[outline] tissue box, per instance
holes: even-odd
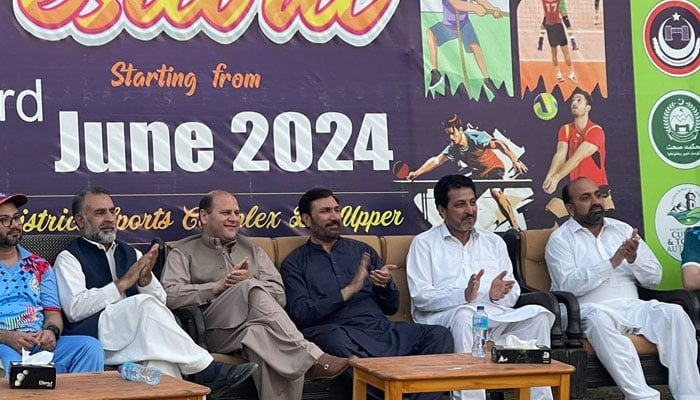
[[[538,345],[536,349],[519,349],[511,348],[500,345],[496,345],[492,347],[491,356],[492,361],[498,363],[540,363],[547,364],[551,363],[551,351],[549,347]]]
[[[10,362],[9,381],[11,389],[54,389],[56,382],[56,370],[54,364],[42,365],[25,365],[19,362]]]

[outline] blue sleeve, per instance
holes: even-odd
[[[283,262],[281,266],[281,272],[286,294],[286,310],[293,322],[301,329],[318,324],[330,314],[342,308],[345,304],[339,289],[330,283],[324,284],[322,275],[308,272],[312,257],[308,253],[303,245],[290,254]]]
[[[61,307],[59,299],[56,278],[53,267],[49,267],[47,271],[43,274],[40,285],[42,306],[50,311],[59,311]]]
[[[452,150],[454,146],[451,142],[449,145],[445,147],[441,154],[445,156],[450,160],[454,160],[454,154],[452,154]]]
[[[692,262],[700,264],[700,227],[695,227],[687,230],[685,235],[684,244],[681,256],[681,265]]]
[[[490,147],[491,140],[492,140],[491,136],[486,133],[482,131],[467,131],[468,139],[481,148],[486,148]]]

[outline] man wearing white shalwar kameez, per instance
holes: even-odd
[[[413,320],[420,323],[441,325],[450,328],[454,339],[455,353],[472,353],[472,318],[477,305],[484,305],[489,318],[488,338],[498,344],[505,344],[507,336],[513,335],[523,340],[536,339],[539,345],[550,346],[550,331],[555,319],[554,315],[543,307],[532,305],[512,309],[520,295],[520,289],[513,277],[512,267],[504,241],[493,233],[474,228],[477,215],[475,188],[472,180],[461,175],[452,175],[441,178],[435,188],[435,199],[438,210],[444,222],[416,236],[411,245],[407,258],[407,279],[412,302],[411,308]],[[452,392],[452,399],[485,399],[485,390]],[[552,399],[551,388],[532,388],[532,399]]]
[[[166,293],[151,271],[156,259],[158,246],[154,245],[145,255],[123,242],[116,240],[116,209],[107,191],[100,188],[90,188],[76,195],[73,201],[73,214],[82,236],[69,244],[68,248],[59,254],[54,265],[58,284],[60,301],[66,318],[65,334],[85,334],[98,338],[105,351],[105,365],[117,365],[126,362],[142,362],[171,376],[194,375],[198,382],[212,388],[212,398],[225,394],[252,374],[257,367],[255,362],[236,366],[216,362],[206,350],[196,344],[178,325],[173,315],[165,305]]]
[[[552,290],[569,291],[579,298],[584,333],[598,357],[627,399],[660,399],[660,393],[646,384],[639,357],[627,334],[640,334],[657,346],[661,363],[669,369],[669,386],[674,398],[683,400],[700,399],[700,376],[697,365],[697,343],[693,324],[681,306],[657,301],[643,301],[638,298],[637,284],[647,287],[658,285],[662,275],[661,266],[649,247],[637,234],[637,230],[625,223],[611,218],[604,218],[603,202],[598,185],[586,178],[578,178],[563,189],[563,199],[570,216],[569,220],[552,234],[546,247],[545,257],[552,280]]]

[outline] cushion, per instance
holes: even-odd
[[[388,318],[393,321],[412,321],[410,310],[410,294],[408,288],[407,281],[406,260],[408,251],[414,237],[413,235],[395,235],[393,236],[382,236],[381,240],[385,263],[397,265],[398,268],[392,272],[392,278],[394,282],[398,287],[400,292],[400,303],[399,310]]]
[[[250,241],[259,246],[265,251],[268,256],[274,264],[276,255],[275,243],[273,239],[268,237],[247,237]]]
[[[546,292],[550,290],[551,286],[551,281],[545,260],[545,246],[554,228],[549,229],[527,230],[520,232],[521,238],[521,258],[523,278],[526,285],[540,291]]]
[[[649,355],[658,354],[657,346],[648,341],[644,336],[640,335],[629,335],[628,337],[630,338],[638,354],[643,355]],[[584,349],[589,357],[592,357],[595,353],[592,348],[589,342],[584,339],[582,341]]]

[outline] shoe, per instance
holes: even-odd
[[[575,83],[577,82],[577,77],[574,71],[571,71],[568,76],[569,79]]]
[[[227,364],[216,361],[212,361],[207,368],[195,375],[195,382],[210,388],[213,393],[207,398],[214,399],[225,396],[229,390],[239,385],[252,375],[254,371],[258,368],[258,364],[251,362],[240,364]]]
[[[575,51],[579,50],[579,46],[578,46],[576,41],[573,36],[570,38],[572,50]]]
[[[495,96],[497,92],[497,89],[495,85],[491,79],[489,78],[485,78],[483,82],[483,85]]]
[[[326,353],[324,353],[316,361],[306,373],[306,377],[310,379],[333,379],[345,371],[348,367],[348,359],[336,357]]]
[[[444,76],[436,69],[432,69],[430,75],[431,73],[431,79],[429,85],[429,90],[433,90],[434,89],[444,81]]]
[[[556,77],[557,81],[560,82],[564,82],[564,79],[561,73],[562,72],[557,72]]]

